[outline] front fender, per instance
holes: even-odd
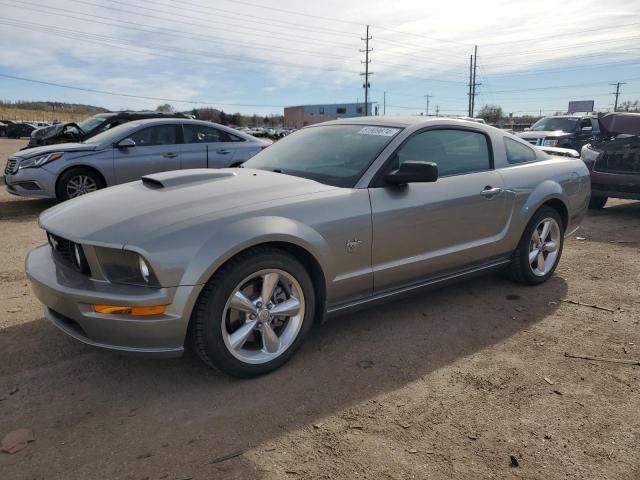
[[[223,229],[218,229],[208,240],[204,242],[187,268],[180,283],[184,285],[205,284],[217,270],[227,261],[238,253],[251,247],[270,242],[286,242],[303,248],[313,256],[324,272],[331,271],[332,267],[330,263],[330,249],[326,239],[311,227],[295,220],[278,216],[262,216],[255,218],[246,218],[230,224]]]

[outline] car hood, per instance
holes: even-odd
[[[166,172],[145,177],[141,180],[105,189],[62,203],[43,212],[40,217],[40,226],[50,232],[76,242],[120,248],[126,245],[140,245],[150,238],[176,228],[186,228],[245,211],[260,210],[275,201],[286,199],[295,202],[297,197],[338,188],[329,186],[310,180],[284,174],[252,169],[196,169]]]
[[[569,132],[565,132],[561,130],[557,130],[555,131],[534,131],[522,132],[518,133],[518,137],[525,139],[551,138],[558,137],[569,136],[570,134]]]
[[[72,152],[93,151],[97,149],[97,145],[78,143],[66,143],[62,144],[57,144],[30,148],[16,153],[11,157],[28,158],[56,152]]]
[[[32,132],[31,136],[35,138],[42,139],[46,139],[53,138],[57,136],[63,132],[64,128],[68,125],[77,125],[74,123],[61,123],[52,125],[38,128]]]

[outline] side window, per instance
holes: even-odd
[[[526,145],[512,139],[504,137],[504,141],[508,163],[513,164],[525,163],[536,160],[536,156],[535,151]]]
[[[592,127],[591,121],[589,118],[585,118],[583,119],[582,119],[579,125],[579,129],[581,132],[582,128],[588,127]]]
[[[599,122],[597,118],[591,118],[592,133],[600,133]]]
[[[427,161],[437,163],[439,176],[454,175],[486,170],[490,170],[490,155],[486,136],[480,133],[462,130],[444,130],[432,130],[416,134],[405,143],[397,154],[399,165],[408,160]]]
[[[176,144],[176,125],[156,125],[136,132],[130,136],[138,146],[146,146],[169,145]]]
[[[188,124],[183,124],[184,136],[184,143],[209,143],[242,141],[244,139],[215,128],[198,125]]]

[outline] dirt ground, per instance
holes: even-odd
[[[564,352],[640,360],[640,202],[613,201],[604,210],[590,214],[577,234],[567,241],[557,274],[544,285],[532,288],[515,285],[496,275],[478,279],[330,321],[318,328],[290,363],[271,375],[248,381],[234,380],[203,366],[192,354],[176,360],[152,360],[124,357],[85,346],[65,336],[45,320],[23,273],[25,252],[46,240],[36,223],[38,214],[53,203],[12,197],[1,186],[0,205],[0,437],[17,428],[32,428],[36,440],[17,454],[0,453],[0,479],[12,479],[380,479],[511,478],[536,479],[640,479],[640,366],[565,358]],[[0,163],[21,144],[17,141],[0,140]],[[612,312],[569,303],[565,300],[601,305]],[[520,466],[512,466],[512,454]]]

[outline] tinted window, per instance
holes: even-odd
[[[144,129],[134,133],[130,136],[135,142],[137,146],[173,145],[177,143],[176,138],[176,125],[158,125]]]
[[[506,137],[505,136],[504,141],[506,151],[507,159],[510,164],[515,164],[528,162],[536,160],[536,155],[533,149],[522,143]]]
[[[359,125],[326,125],[300,130],[289,135],[270,146],[243,164],[244,168],[254,168],[275,171],[311,179],[330,185],[342,187],[353,187],[365,170],[391,140],[402,129]]]
[[[205,126],[190,124],[183,124],[184,136],[184,143],[211,143],[222,142],[245,141],[241,138],[219,129]]]
[[[460,130],[431,130],[414,135],[402,146],[397,155],[400,164],[408,160],[435,162],[438,166],[439,176],[453,175],[486,170],[490,169],[490,156],[486,137],[482,133]]]
[[[336,112],[337,110],[337,114],[346,114],[346,108],[344,107],[337,107]]]

